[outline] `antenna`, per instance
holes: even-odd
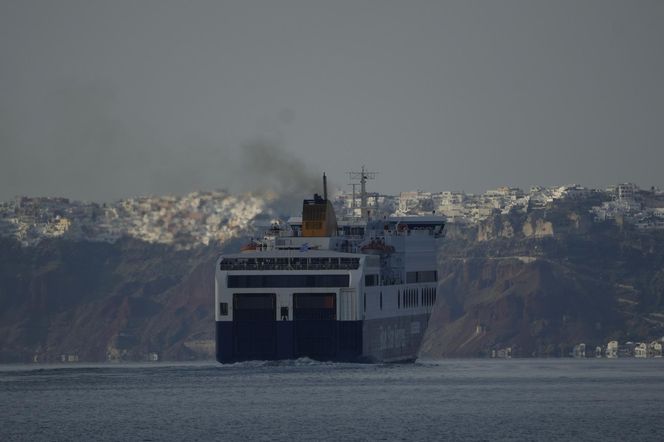
[[[361,219],[368,219],[367,195],[366,190],[366,181],[369,179],[374,179],[378,172],[367,172],[364,165],[363,165],[360,172],[353,172],[355,171],[348,172],[349,178],[351,180],[359,180],[360,188],[360,195],[361,203],[360,207],[361,211]]]
[[[328,201],[327,200],[327,180],[325,172],[323,174],[323,194],[324,200]]]

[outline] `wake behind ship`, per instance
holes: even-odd
[[[268,360],[307,357],[319,360],[342,361],[398,361],[415,359],[437,294],[437,241],[443,235],[444,218],[435,216],[411,216],[370,219],[366,204],[365,186],[366,176],[363,168],[361,176],[362,190],[362,217],[338,222],[327,194],[325,178],[323,195],[303,200],[302,218],[291,218],[286,225],[275,224],[262,239],[244,246],[240,253],[223,255],[216,261],[215,282],[216,358],[221,363],[248,360]]]

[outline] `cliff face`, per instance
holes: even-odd
[[[423,344],[422,357],[469,357],[490,355],[493,350],[510,347],[515,356],[567,356],[573,345],[583,342],[591,346],[604,344],[609,340],[643,340],[661,338],[664,334],[664,234],[651,232],[625,231],[613,225],[593,225],[583,212],[556,210],[520,215],[496,215],[477,227],[469,228],[452,227],[441,249],[438,297]]]
[[[478,356],[490,354],[491,350],[510,346],[523,355],[557,355],[564,352],[566,348],[579,342],[602,342],[607,330],[614,330],[621,325],[616,313],[615,296],[608,296],[612,288],[604,282],[578,275],[564,266],[546,259],[508,258],[496,258],[492,259],[470,258],[469,259],[447,260],[444,264],[439,292],[441,297],[433,312],[423,349],[424,355],[437,357],[454,356]]]
[[[213,332],[212,300],[214,292],[213,263],[220,250],[217,246],[179,252],[171,247],[127,239],[113,244],[56,240],[45,242],[38,248],[25,248],[10,240],[4,240],[0,249],[0,362],[32,361],[58,361],[62,355],[75,355],[81,360],[92,361],[115,360],[145,360],[149,352],[157,352],[162,358],[173,359],[206,358],[212,354]]]

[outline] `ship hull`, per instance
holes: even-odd
[[[416,360],[429,315],[423,314],[376,319],[352,321],[318,320],[279,321],[274,320],[260,321],[216,321],[216,359],[221,363],[226,363],[250,360],[282,360],[306,357],[315,360],[349,362],[391,362]]]
[[[252,325],[241,321],[216,322],[216,357],[219,362],[224,363],[251,360],[281,360],[305,357],[317,360],[346,361],[362,361],[362,321],[312,321],[255,321]]]
[[[424,333],[428,324],[429,314],[419,314],[367,320],[363,321],[363,359],[374,362],[390,362],[413,361],[417,358]]]

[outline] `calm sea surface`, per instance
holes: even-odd
[[[664,359],[654,360],[457,360],[396,365],[331,364],[302,360],[275,363],[259,362],[224,365],[213,363],[133,365],[0,366],[0,441],[13,440],[311,440],[664,440]]]

